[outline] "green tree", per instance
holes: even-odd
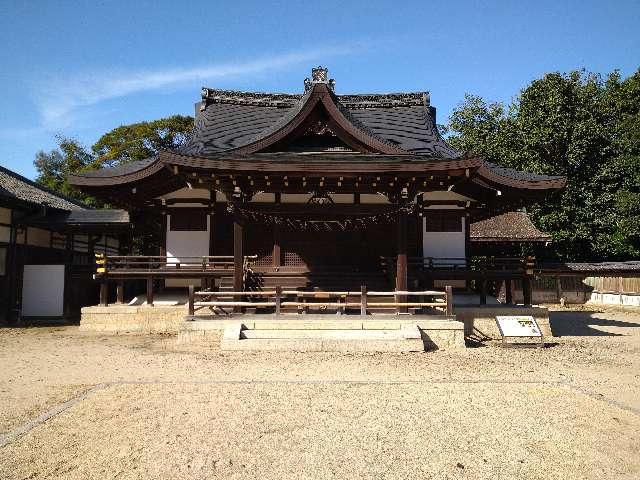
[[[451,133],[449,141],[459,149],[476,153],[496,163],[536,173],[567,175],[568,186],[559,194],[531,206],[529,210],[536,225],[554,236],[554,249],[562,259],[597,259],[632,258],[640,254],[638,213],[640,176],[640,72],[624,80],[615,71],[605,81],[599,76],[582,72],[572,72],[568,74],[552,73],[534,81],[507,107],[498,103],[488,103],[480,97],[467,95],[451,116],[448,127]]]
[[[60,136],[56,138],[59,147],[49,152],[37,151],[34,162],[37,172],[36,181],[60,193],[97,206],[102,205],[99,201],[81,193],[68,184],[66,177],[70,174],[97,168],[110,167],[151,157],[164,149],[176,149],[187,141],[193,128],[193,117],[177,115],[153,121],[120,126],[101,136],[90,150],[81,145],[77,140]]]
[[[49,152],[41,151],[37,152],[34,162],[37,173],[36,181],[53,190],[69,197],[84,201],[91,204],[96,203],[93,199],[73,188],[67,181],[67,174],[74,173],[80,171],[91,165],[94,159],[93,155],[84,148],[77,140],[60,136],[56,136],[58,148]]]
[[[118,127],[100,137],[92,147],[95,159],[91,167],[96,168],[108,167],[132,161],[146,159],[156,154],[161,150],[171,150],[183,145],[188,139],[193,129],[194,118],[189,116],[174,115],[169,117],[149,122],[142,122]]]

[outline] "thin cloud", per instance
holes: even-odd
[[[236,77],[245,77],[285,68],[302,63],[331,57],[351,54],[364,49],[363,44],[344,47],[333,47],[286,53],[244,62],[213,64],[195,68],[174,68],[165,70],[110,73],[96,72],[92,74],[61,79],[49,83],[49,87],[54,94],[40,99],[38,103],[43,128],[59,128],[68,126],[76,110],[92,106],[104,101],[143,92],[157,90],[162,88],[175,87],[197,81],[208,82]]]

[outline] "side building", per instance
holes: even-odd
[[[0,165],[0,323],[14,323],[23,318],[77,318],[81,306],[96,303],[98,292],[94,282],[90,281],[95,268],[93,259],[95,253],[117,254],[130,236],[129,214],[123,210],[96,210],[76,200],[62,196]]]

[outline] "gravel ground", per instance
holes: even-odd
[[[178,351],[172,336],[105,336],[78,332],[77,327],[0,329],[0,447],[0,478],[410,478],[581,478],[640,478],[640,312],[617,311],[595,312],[586,311],[553,312],[554,346],[544,349],[502,349],[494,345],[420,354],[309,354],[221,353],[214,344]],[[54,413],[46,422],[38,415]]]

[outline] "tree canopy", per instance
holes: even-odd
[[[41,151],[36,153],[34,164],[38,173],[35,180],[46,186],[65,195],[79,199],[93,205],[101,205],[98,201],[72,188],[67,181],[67,175],[87,170],[114,166],[151,157],[164,149],[173,149],[182,145],[188,140],[193,128],[193,117],[176,115],[153,121],[120,126],[101,136],[90,150],[81,145],[77,140],[60,136],[57,137],[58,148],[49,152]]]
[[[640,71],[623,80],[617,71],[603,78],[598,75],[575,71],[568,74],[551,73],[533,81],[508,105],[487,101],[478,96],[466,95],[464,100],[452,113],[447,128],[450,133],[448,141],[459,150],[477,153],[498,164],[536,173],[567,176],[568,184],[562,192],[530,207],[529,212],[537,226],[554,236],[553,250],[561,259],[631,259],[640,256]]]

